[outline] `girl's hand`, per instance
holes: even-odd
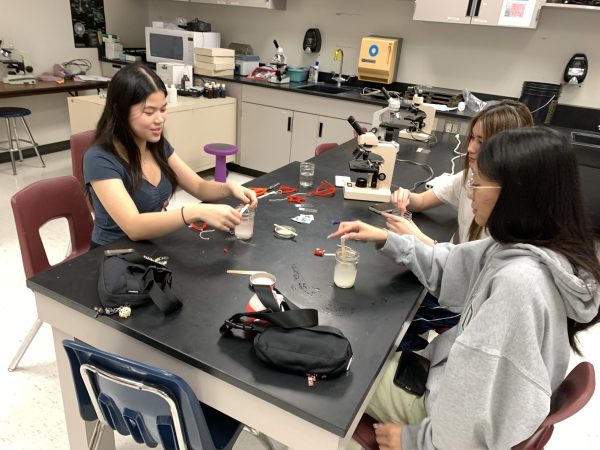
[[[202,204],[189,205],[194,207],[194,222],[200,221],[204,221],[210,226],[223,231],[229,231],[233,230],[235,226],[241,223],[241,215],[237,210],[227,205],[202,203]]]
[[[231,193],[231,195],[241,200],[245,204],[249,203],[251,208],[257,206],[257,200],[256,193],[252,190],[235,183],[227,183]]]
[[[383,212],[383,214],[386,218],[386,226],[388,230],[400,235],[413,235],[415,236],[424,243],[428,245],[434,245],[435,241],[424,234],[416,224],[412,220],[408,220],[403,217]]]
[[[390,201],[395,207],[397,209],[401,212],[406,212],[408,206],[410,202],[410,196],[411,192],[406,189],[400,188],[393,193],[392,193]]]
[[[379,424],[375,424],[375,433],[377,442],[380,450],[402,450],[401,438],[401,434],[404,424],[400,423],[381,423]]]
[[[355,221],[351,222],[344,222],[340,223],[338,230],[327,237],[329,238],[344,237],[345,239],[354,240],[360,240],[372,242],[379,244],[383,244],[387,239],[388,230],[381,229],[367,224],[361,221]]]

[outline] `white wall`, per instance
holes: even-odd
[[[338,46],[345,51],[344,73],[356,73],[360,37],[371,34],[404,37],[396,80],[518,97],[523,81],[560,82],[565,65],[574,53],[586,53],[590,64],[590,72],[582,88],[568,86],[563,89],[561,103],[600,108],[600,34],[597,29],[600,18],[600,11],[580,11],[543,8],[538,28],[534,30],[421,22],[412,21],[414,1],[405,0],[288,0],[286,11],[274,11],[249,8],[177,2],[165,0],[149,0],[149,16],[151,20],[170,19],[181,15],[191,19],[195,17],[211,22],[214,31],[221,31],[224,46],[233,41],[251,44],[264,62],[274,54],[272,40],[276,39],[286,52],[290,64],[309,64],[317,58],[304,56],[301,43],[306,29],[318,26],[324,39],[320,58],[322,70],[337,70],[338,65],[333,60],[333,49]]]
[[[164,0],[104,0],[108,32],[120,34],[125,46],[143,46],[143,26],[152,20],[169,19],[181,16],[191,19],[195,17],[211,22],[214,30],[222,32],[224,45],[233,42],[250,43],[263,60],[268,60],[275,51],[271,40],[276,39],[284,48],[291,64],[309,64],[316,59],[315,55],[305,56],[302,51],[302,39],[307,28],[318,27],[323,35],[323,47],[320,57],[322,70],[335,70],[337,66],[332,57],[334,48],[341,47],[345,53],[344,73],[355,73],[361,36],[372,34],[393,35],[404,38],[399,64],[397,80],[518,97],[523,81],[559,82],[564,66],[575,52],[587,53],[590,64],[590,72],[582,88],[565,86],[560,103],[600,108],[600,34],[596,30],[600,17],[600,11],[584,11],[543,9],[538,29],[532,30],[416,22],[412,21],[413,1],[404,0],[288,0],[287,11],[275,11]],[[99,74],[96,49],[75,49],[73,42],[69,4],[69,0],[0,0],[0,37],[29,52],[29,62],[38,73],[51,69],[52,64],[76,58],[89,58],[93,65],[90,73]],[[36,139],[42,144],[67,140],[70,134],[66,101],[67,93],[1,100],[1,105],[29,107],[34,112],[29,120]]]
[[[70,0],[0,0],[0,36],[5,46],[10,40],[17,49],[27,52],[27,64],[33,66],[36,75],[46,71],[51,72],[53,64],[64,62],[78,58],[86,58],[92,62],[92,69],[87,73],[100,75],[96,48],[75,48],[71,25]],[[70,132],[67,104],[67,93],[55,94],[4,99],[0,100],[0,105],[25,107],[32,110],[32,115],[27,120],[38,143],[45,144],[69,140]],[[128,46],[144,46],[143,28],[148,21],[147,0],[104,0],[106,20],[109,32],[113,27],[122,31],[124,44]]]

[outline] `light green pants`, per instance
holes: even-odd
[[[365,412],[380,422],[386,422],[412,424],[421,422],[427,416],[424,404],[424,396],[419,397],[409,393],[398,387],[392,382],[396,371],[401,353],[397,352],[388,366]],[[356,441],[351,440],[345,450],[359,450],[361,447]]]

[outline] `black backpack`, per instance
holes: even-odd
[[[239,329],[256,333],[253,342],[253,348],[256,355],[261,361],[274,368],[284,371],[303,374],[309,376],[309,386],[311,376],[321,378],[331,378],[344,374],[349,368],[353,354],[350,343],[340,330],[335,327],[318,325],[318,311],[314,309],[299,309],[286,299],[280,307],[274,297],[270,287],[264,286],[253,287],[267,311],[250,313],[238,313],[227,319],[220,329],[221,334],[228,336],[232,334],[232,329]],[[258,319],[262,322],[247,319]]]
[[[164,266],[135,252],[126,254],[106,256],[101,265],[98,282],[98,291],[102,305],[106,308],[114,308],[125,305],[134,307],[144,305],[151,301],[166,315],[171,313],[181,308],[182,304],[173,292],[172,287],[172,272]]]

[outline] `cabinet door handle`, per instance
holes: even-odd
[[[477,3],[476,4],[475,10],[473,14],[474,17],[478,17],[481,5],[482,0],[476,0]]]
[[[473,1],[475,0],[469,0],[467,7],[467,9],[465,15],[467,16],[471,16],[473,11]]]
[[[290,132],[292,131],[292,117],[288,117],[287,127],[287,131]]]
[[[322,137],[323,127],[323,123],[321,122],[319,122],[319,126],[318,137],[320,138]]]

